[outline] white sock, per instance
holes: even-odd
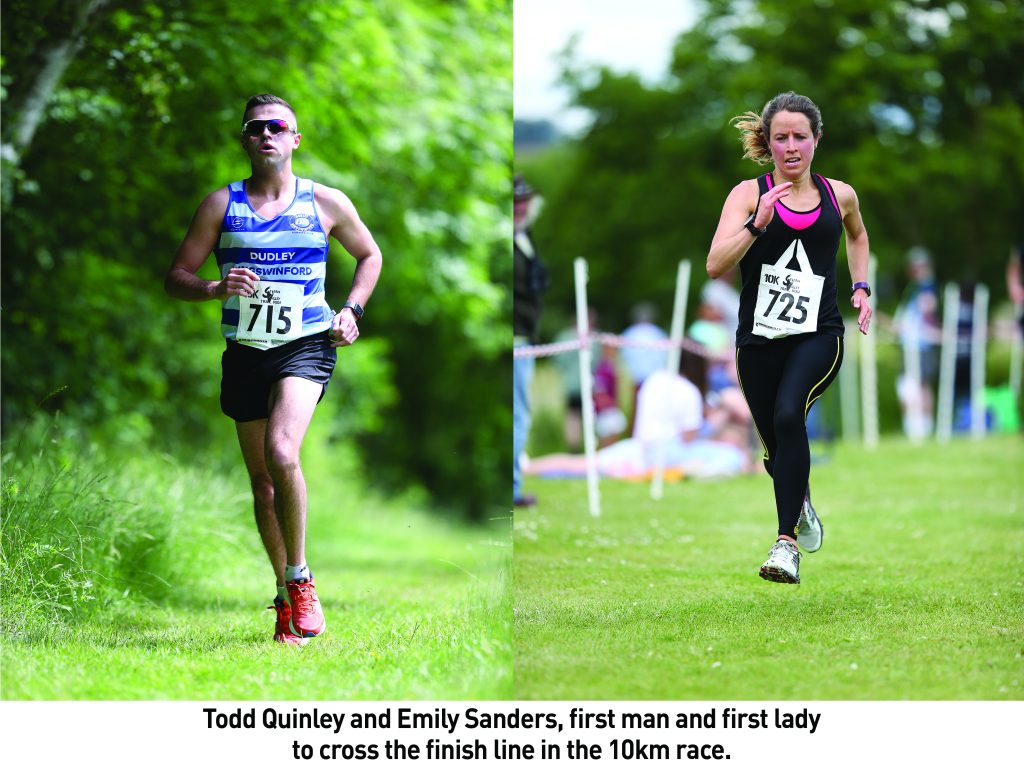
[[[304,563],[298,566],[286,565],[286,571],[285,578],[287,582],[298,580],[306,580],[310,579],[310,573],[307,564]]]

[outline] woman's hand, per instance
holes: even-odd
[[[857,289],[851,298],[851,302],[854,308],[858,309],[858,324],[860,332],[865,335],[868,333],[869,324],[873,313],[869,303],[867,293],[862,289]]]
[[[792,186],[792,182],[785,182],[775,186],[760,196],[753,223],[753,226],[759,229],[764,229],[772,220],[774,216],[774,207],[776,202],[789,195],[789,191]]]

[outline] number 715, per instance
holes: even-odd
[[[251,332],[256,324],[262,309],[266,306],[265,321],[265,329],[267,334],[272,333],[275,318],[274,307],[256,303],[249,306],[253,313],[248,326],[247,331]],[[292,324],[289,314],[291,310],[289,306],[277,305],[277,315],[278,327],[275,332],[282,335],[286,334],[290,331]]]

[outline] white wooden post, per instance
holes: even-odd
[[[905,324],[900,331],[900,338],[904,367],[904,372],[899,383],[899,396],[903,404],[904,416],[904,431],[912,443],[920,443],[926,435],[926,421],[924,411],[924,402],[922,390],[921,353],[922,337],[920,323],[916,320]]]
[[[673,343],[667,358],[667,370],[671,373],[678,373],[681,359],[681,348],[680,343],[684,337],[684,329],[691,269],[691,263],[687,260],[681,260],[678,265],[676,286],[670,332],[670,338]]]
[[[600,516],[600,497],[596,453],[595,417],[593,399],[592,374],[592,362],[587,294],[588,273],[586,260],[579,256],[574,262],[575,293],[578,337],[584,342],[579,351],[580,384],[581,388],[583,437],[586,459],[589,512],[595,517]]]
[[[943,303],[943,322],[938,399],[936,421],[936,439],[940,442],[948,442],[952,435],[956,351],[958,340],[958,325],[960,310],[959,287],[953,283],[948,283],[945,289]]]
[[[686,260],[681,260],[678,265],[676,287],[670,331],[670,340],[674,343],[668,352],[666,367],[668,372],[678,374],[682,350],[680,343],[684,337],[688,292],[692,264]],[[665,445],[655,447],[650,494],[652,499],[659,500],[663,497],[664,481]]]
[[[878,408],[876,338],[877,330],[871,328],[866,336],[856,332],[859,339],[861,384],[862,394],[863,440],[866,448],[874,449],[879,443],[879,419]],[[869,257],[868,274],[868,282],[872,285],[876,284],[877,259],[873,255]]]
[[[856,352],[857,336],[860,332],[855,328],[846,332],[846,353],[839,374],[839,388],[841,415],[841,424],[843,439],[849,441],[859,436],[860,430],[858,379],[858,364]]]
[[[984,398],[988,307],[989,292],[987,286],[978,283],[974,292],[971,349],[971,434],[974,439],[984,437],[986,431]]]

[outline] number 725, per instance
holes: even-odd
[[[778,318],[781,320],[797,324],[803,324],[807,318],[807,311],[805,307],[809,300],[809,296],[801,296],[797,299],[791,292],[784,292],[774,289],[767,289],[772,296],[772,299],[763,314],[766,317],[770,314],[776,303],[781,299],[782,303],[786,305],[779,313]],[[794,317],[788,314],[792,309],[799,313],[799,317]]]

